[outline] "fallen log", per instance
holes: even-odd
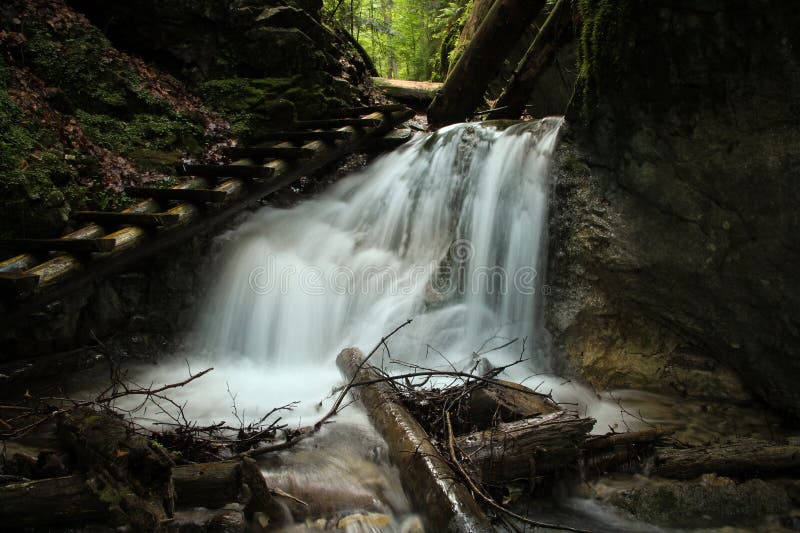
[[[491,524],[466,487],[458,479],[456,475],[431,442],[426,432],[406,409],[393,399],[391,389],[384,383],[375,383],[354,388],[355,395],[364,405],[373,424],[387,442],[390,458],[399,468],[402,483],[414,506],[423,513],[429,531],[457,531],[486,532],[493,531]],[[356,378],[355,383],[379,379],[377,373],[367,367],[363,368],[364,355],[358,349],[350,348],[342,351],[337,358],[337,364],[342,373],[350,379]]]
[[[201,507],[217,509],[236,502],[245,504],[245,516],[250,519],[257,513],[262,513],[268,517],[273,525],[280,523],[284,515],[283,509],[272,497],[268,485],[255,460],[248,457],[239,459],[209,463],[176,466],[171,473],[175,488],[177,507]]]
[[[494,105],[487,119],[518,119],[524,110],[529,97],[539,76],[552,62],[556,52],[563,41],[563,36],[568,34],[567,30],[571,27],[570,4],[569,0],[559,0],[554,7],[532,43],[515,69],[506,87]]]
[[[500,424],[490,429],[456,437],[455,444],[467,458],[468,467],[483,484],[501,484],[518,480],[530,479],[562,469],[576,466],[579,448],[596,422],[591,418],[581,418],[575,412],[563,410],[532,418]]]
[[[413,107],[418,106],[427,106],[431,103],[435,96],[437,91],[441,88],[443,84],[438,82],[429,82],[402,80],[388,78],[374,77],[372,79],[376,87],[387,96],[395,100],[407,103]]]
[[[182,507],[197,507],[220,508],[230,503],[240,501],[243,495],[243,474],[240,460],[232,460],[204,464],[176,466],[173,470],[172,474],[178,505]]]
[[[449,74],[441,90],[433,100],[428,110],[428,118],[431,125],[440,126],[462,121],[471,115],[481,103],[485,92],[489,84],[499,71],[503,62],[525,30],[545,5],[545,0],[496,0],[482,22],[470,43]]]
[[[76,459],[79,465],[87,472],[86,484],[100,501],[107,502],[112,521],[117,525],[128,524],[137,530],[146,531],[155,530],[161,522],[173,515],[175,499],[171,473],[173,462],[167,452],[136,433],[120,418],[88,409],[79,409],[63,415],[58,423],[58,436],[61,443]]]
[[[519,384],[502,380],[497,380],[482,387],[478,388],[471,393],[469,404],[469,414],[470,422],[476,425],[478,429],[485,429],[491,427],[494,421],[509,422],[555,412],[561,410],[559,406],[547,397]]]
[[[650,475],[678,479],[692,479],[707,473],[714,473],[721,476],[741,478],[790,476],[800,474],[800,446],[791,444],[773,443],[756,439],[738,439],[729,443],[679,449],[675,448],[657,448]]]
[[[109,515],[107,505],[102,502],[92,493],[83,476],[68,476],[65,477],[8,484],[0,487],[0,523],[3,529],[76,524],[84,524],[107,519]]]
[[[0,487],[0,524],[5,528],[40,527],[101,522],[108,522],[114,519],[113,509],[117,496],[130,498],[129,489],[109,487],[99,493],[93,485],[94,473],[87,476],[77,475],[7,484]],[[172,471],[172,479],[174,483],[176,508],[197,508],[220,509],[231,503],[243,503],[245,517],[258,519],[257,513],[263,513],[273,525],[280,524],[284,519],[284,512],[280,505],[272,498],[264,478],[255,462],[249,458],[203,464],[177,466]]]
[[[671,432],[657,430],[645,430],[645,431],[589,436],[581,447],[581,463],[584,477],[602,475],[610,470],[621,471],[638,471],[646,460],[653,455],[656,443]]]

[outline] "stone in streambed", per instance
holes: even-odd
[[[715,476],[705,476],[698,481],[680,482],[651,481],[641,486],[628,489],[612,494],[609,499],[610,503],[627,511],[640,520],[662,526],[684,528],[725,526],[729,525],[756,524],[768,515],[786,512],[790,504],[786,489],[777,484],[756,479],[737,484],[732,480]]]

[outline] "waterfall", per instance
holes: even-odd
[[[393,355],[412,362],[436,352],[439,363],[456,362],[518,338],[507,350],[518,356],[525,338],[529,348],[535,345],[538,297],[542,289],[540,270],[547,219],[548,169],[562,119],[550,118],[537,122],[518,124],[503,130],[474,124],[458,124],[421,137],[338,183],[321,196],[289,209],[264,208],[234,233],[228,257],[200,326],[201,344],[219,361],[247,361],[277,370],[331,364],[338,351],[350,345],[368,350],[379,338],[408,317],[414,318],[413,324],[392,340]],[[528,349],[534,369],[542,369],[545,361]]]
[[[334,360],[341,348],[357,346],[366,352],[408,317],[414,321],[388,340],[389,353],[377,352],[372,364],[381,364],[388,372],[401,371],[408,362],[439,369],[482,370],[519,361],[500,376],[553,394],[557,401],[573,402],[582,413],[596,417],[601,432],[619,415],[619,408],[586,389],[547,374],[546,350],[538,349],[543,331],[539,324],[548,213],[549,168],[562,120],[550,118],[500,129],[478,124],[459,124],[420,137],[335,184],[318,197],[287,209],[266,206],[221,239],[224,243],[222,262],[188,354],[135,372],[138,382],[176,382],[186,378],[186,372],[214,366],[214,371],[185,387],[171,391],[171,399],[183,408],[184,416],[202,423],[257,421],[272,408],[299,401],[291,412],[280,411],[281,422],[297,428],[316,421],[330,406],[332,390],[342,382]],[[353,507],[389,513],[395,531],[404,531],[403,520],[416,520],[401,487],[396,467],[381,459],[383,443],[360,409],[348,407],[336,416],[335,422],[264,469],[270,483],[295,493],[306,490],[318,507],[341,510]],[[163,420],[165,412],[145,415]]]

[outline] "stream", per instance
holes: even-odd
[[[546,335],[541,327],[540,304],[548,289],[542,274],[546,252],[550,163],[563,119],[549,118],[501,129],[474,124],[459,124],[422,136],[340,181],[318,197],[288,209],[266,207],[253,214],[243,225],[223,236],[224,253],[199,321],[192,350],[158,365],[137,369],[139,382],[184,380],[187,371],[215,367],[213,373],[173,394],[175,401],[186,404],[186,416],[202,422],[256,420],[272,408],[299,401],[291,412],[282,412],[283,422],[295,426],[311,423],[329,408],[332,390],[343,381],[333,361],[340,350],[354,345],[367,353],[382,337],[410,317],[414,322],[394,335],[372,361],[389,371],[403,371],[409,363],[442,370],[483,370],[525,359],[499,376],[552,394],[556,401],[577,404],[576,410],[598,419],[597,430],[602,432],[620,416],[619,407],[589,390],[552,375]],[[311,503],[304,511],[310,519],[358,511],[376,511],[392,518],[390,524],[375,524],[376,530],[416,531],[420,525],[402,491],[396,470],[385,459],[385,446],[360,409],[351,405],[317,436],[276,457],[262,460],[268,483]]]

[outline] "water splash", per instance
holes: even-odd
[[[249,360],[278,369],[300,365],[330,363],[341,348],[354,345],[367,348],[406,317],[415,317],[415,323],[391,343],[402,359],[417,360],[433,348],[451,362],[511,338],[528,339],[528,348],[536,344],[537,294],[543,289],[538,271],[547,218],[548,164],[555,147],[561,119],[553,118],[500,130],[474,125],[456,125],[422,137],[336,185],[321,197],[290,209],[265,208],[239,229],[231,245],[232,251],[202,322],[202,344],[220,360]],[[534,368],[543,369],[544,361],[537,356]]]

